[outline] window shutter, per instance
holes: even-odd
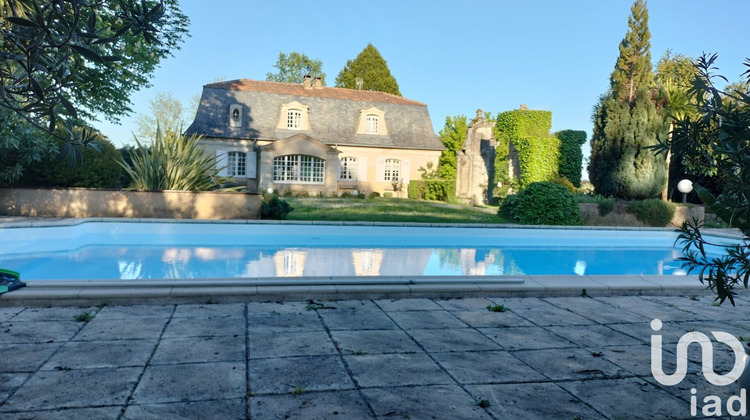
[[[401,178],[405,184],[409,185],[408,184],[410,180],[410,160],[406,159],[405,159],[401,161]]]
[[[246,152],[246,177],[253,179],[257,178],[257,161],[256,152]]]
[[[357,160],[357,181],[362,182],[367,181],[367,158],[365,157],[359,157]]]
[[[385,162],[385,158],[379,158],[377,159],[376,168],[376,178],[377,182],[385,182],[384,180]]]
[[[216,150],[216,166],[218,170],[218,175],[224,177],[228,176],[227,163],[228,165],[227,153],[226,151]]]

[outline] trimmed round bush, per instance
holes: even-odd
[[[267,201],[263,201],[261,204],[261,219],[284,220],[289,213],[293,211],[293,207],[286,201],[274,195]]]
[[[574,195],[564,186],[551,182],[534,182],[517,194],[518,198],[517,207],[513,219],[514,223],[530,225],[582,225],[581,213]]]
[[[517,209],[518,203],[518,195],[514,194],[515,195],[509,195],[503,199],[501,206],[499,207],[498,214],[501,217],[511,222],[513,221]]]
[[[668,203],[655,198],[628,203],[628,212],[634,215],[639,221],[643,222],[652,227],[665,227],[672,221],[676,206],[672,203]]]
[[[561,177],[551,180],[551,182],[561,185],[567,188],[570,192],[574,194],[577,192],[577,188],[565,177]]]

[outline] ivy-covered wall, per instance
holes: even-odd
[[[564,130],[556,133],[556,137],[561,141],[560,148],[559,176],[567,178],[575,187],[581,187],[581,173],[583,160],[583,156],[581,146],[586,143],[587,134],[585,131],[569,130]]]
[[[560,141],[548,133],[551,128],[551,111],[542,111],[522,109],[500,113],[497,118],[494,133],[497,142],[495,168],[495,186],[499,182],[503,183],[504,187],[495,191],[495,196],[507,196],[507,185],[511,185],[517,189],[538,181],[548,181],[557,177],[560,152]],[[520,185],[512,185],[515,181],[510,179],[508,164],[510,141],[518,151],[521,174]]]
[[[513,140],[513,143],[518,153],[520,168],[521,172],[520,187],[523,188],[534,182],[542,182],[549,181],[557,177],[560,158],[560,146],[561,142],[558,138],[549,136],[543,137],[520,137]]]

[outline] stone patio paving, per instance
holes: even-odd
[[[0,307],[0,418],[7,419],[164,419],[171,418],[222,419],[401,419],[567,419],[700,418],[704,395],[717,395],[723,400],[722,415],[727,415],[725,401],[740,392],[735,386],[711,387],[701,375],[700,348],[691,345],[688,377],[675,387],[662,386],[651,376],[650,320],[657,318],[663,321],[665,372],[675,371],[675,342],[687,331],[725,331],[737,336],[750,337],[750,301],[739,299],[737,308],[712,306],[709,295],[696,296],[636,296],[598,297],[422,299],[177,305],[31,308]],[[728,372],[735,360],[727,346],[715,346],[717,371]],[[690,416],[691,388],[697,388],[698,417]],[[73,318],[88,311],[94,318],[82,323]],[[490,312],[488,305],[504,305],[506,312]]]

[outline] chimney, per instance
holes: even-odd
[[[356,89],[358,90],[362,90],[363,88],[363,78],[356,78],[355,81],[356,85]]]
[[[311,89],[312,87],[312,76],[310,75],[305,75],[303,79],[303,84],[305,89]]]
[[[521,104],[520,109],[521,110],[528,110],[528,106],[525,104]]]
[[[322,82],[322,77],[315,77],[314,79],[313,86],[315,89],[319,89],[323,87]]]

